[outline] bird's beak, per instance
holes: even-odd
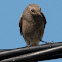
[[[42,16],[42,15],[39,11],[38,15]]]

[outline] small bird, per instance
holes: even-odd
[[[22,14],[19,21],[20,32],[21,36],[22,34],[28,46],[35,46],[39,45],[40,39],[42,42],[42,38],[43,36],[46,23],[46,19],[44,15],[41,11],[40,5],[39,7],[37,4],[29,4],[25,9]]]

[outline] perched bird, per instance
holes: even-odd
[[[27,6],[21,16],[19,22],[20,32],[21,36],[23,33],[23,36],[28,46],[35,46],[39,44],[40,40],[42,40],[42,38],[43,36],[46,23],[46,20],[44,15],[41,11],[41,8],[36,4],[31,4]]]

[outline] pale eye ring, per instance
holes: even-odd
[[[33,10],[32,8],[31,12],[35,12],[34,8]]]

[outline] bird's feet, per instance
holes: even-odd
[[[45,43],[48,44],[53,43],[55,41],[50,41],[48,42],[44,41],[40,41]]]
[[[29,48],[31,46],[29,45],[25,46]]]

